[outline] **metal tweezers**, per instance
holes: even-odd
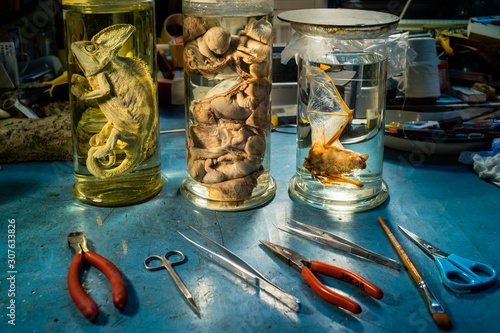
[[[314,240],[320,243],[351,254],[397,270],[401,269],[401,263],[397,261],[381,255],[364,248],[350,241],[339,236],[321,229],[287,218],[291,221],[305,228],[317,233],[317,234],[298,229],[281,224],[278,228],[285,231],[293,231],[303,236]]]
[[[212,245],[225,255],[221,255],[214,252],[197,243],[180,232],[178,231],[179,234],[213,260],[221,266],[258,288],[263,290],[287,306],[294,311],[298,312],[301,305],[300,301],[294,296],[289,294],[266,278],[259,272],[235,254],[229,250],[208,237],[191,226],[190,228],[202,236]]]

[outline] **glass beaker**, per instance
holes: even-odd
[[[273,0],[222,0],[196,1],[184,0],[183,5],[184,70],[186,91],[186,124],[187,174],[181,185],[181,193],[191,202],[200,207],[215,210],[241,210],[256,207],[272,199],[276,190],[276,184],[270,173],[270,142],[272,35]]]
[[[370,38],[393,30],[399,19],[393,15],[354,10],[322,9],[280,13],[279,18],[289,22],[302,38],[312,40],[302,53],[298,52],[298,100],[296,173],[290,181],[289,192],[292,198],[318,208],[348,212],[368,210],[382,204],[388,196],[388,188],[382,177],[384,142],[385,97],[387,74],[387,55],[370,50],[366,43]],[[312,43],[324,49],[318,53],[318,49],[311,50]],[[359,47],[359,39],[363,39],[363,47]]]
[[[164,182],[161,171],[156,73],[155,18],[153,0],[142,1],[120,0],[107,1],[101,0],[64,0],[63,10],[67,48],[68,72],[73,135],[75,180],[73,192],[78,199],[86,203],[101,206],[123,206],[145,201],[160,192]]]

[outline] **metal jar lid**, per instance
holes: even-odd
[[[307,35],[354,39],[363,38],[371,38],[395,30],[399,21],[399,17],[391,14],[373,11],[348,9],[319,8],[315,9],[308,9],[287,11],[279,14],[278,18],[283,21],[290,23],[293,29]]]

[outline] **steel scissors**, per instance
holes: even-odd
[[[496,272],[491,266],[474,261],[469,260],[454,254],[449,254],[443,251],[411,232],[400,226],[397,227],[425,253],[429,256],[434,259],[437,266],[441,274],[442,282],[453,291],[458,292],[463,292],[474,291],[491,287],[496,282]]]
[[[380,300],[383,296],[383,291],[356,273],[344,268],[310,259],[290,249],[264,240],[259,240],[265,246],[282,261],[300,272],[310,287],[322,298],[332,304],[336,305],[356,314],[361,313],[361,308],[359,304],[347,297],[335,292],[320,282],[320,280],[312,273],[315,272],[335,278],[352,284],[369,295]]]
[[[177,265],[183,264],[186,260],[185,255],[179,251],[173,250],[167,252],[161,256],[156,255],[152,255],[146,258],[144,262],[144,267],[150,271],[154,271],[162,269],[166,269],[183,295],[184,295],[188,302],[197,313],[200,314],[199,310],[195,302],[193,297],[178,275],[175,271],[173,267]],[[153,261],[158,261],[161,263],[156,266],[152,266],[149,264]],[[179,256],[178,260],[169,259],[175,256]]]

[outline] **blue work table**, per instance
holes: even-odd
[[[147,202],[130,207],[101,208],[82,204],[72,195],[73,167],[71,162],[38,162],[2,165],[0,173],[0,254],[0,332],[177,332],[330,331],[353,332],[438,332],[422,296],[407,270],[397,271],[344,253],[277,229],[288,217],[333,232],[375,252],[400,260],[389,240],[377,221],[378,216],[382,216],[421,272],[449,315],[455,332],[494,332],[500,327],[499,281],[490,289],[468,294],[456,294],[442,286],[436,265],[397,230],[398,223],[446,251],[499,268],[498,246],[500,223],[500,189],[478,177],[471,167],[458,163],[456,156],[415,156],[411,153],[386,149],[384,161],[384,178],[389,187],[390,198],[381,207],[365,213],[341,214],[318,210],[293,201],[288,197],[288,183],[295,171],[295,129],[285,128],[272,134],[271,173],[277,183],[277,191],[273,201],[259,208],[240,212],[217,212],[198,208],[184,199],[178,188],[185,175],[185,132],[161,134],[162,167],[165,184],[159,195]],[[363,313],[354,315],[328,303],[315,294],[298,272],[282,263],[258,242],[261,238],[296,250],[310,258],[345,267],[359,273],[382,289],[386,295],[380,300],[375,300],[352,286],[332,278],[320,277],[322,282],[347,294],[362,305]],[[127,283],[129,300],[123,314],[113,307],[110,286],[105,276],[92,266],[82,276],[85,289],[101,308],[97,323],[89,323],[76,308],[68,293],[67,274],[74,252],[68,247],[66,236],[73,231],[84,231],[92,250],[112,261],[121,271]],[[240,256],[280,287],[300,299],[303,308],[296,313],[213,262],[181,237],[177,230],[192,236],[191,225]],[[166,271],[147,272],[143,266],[144,259],[151,254],[163,254],[168,250],[181,250],[189,260],[175,269],[194,297],[201,312],[200,317],[191,309]],[[160,112],[160,128],[164,130],[184,128],[183,107],[163,106]],[[10,286],[7,249],[9,221],[15,220],[15,297],[8,296]],[[8,306],[15,299],[15,326],[9,325]]]

